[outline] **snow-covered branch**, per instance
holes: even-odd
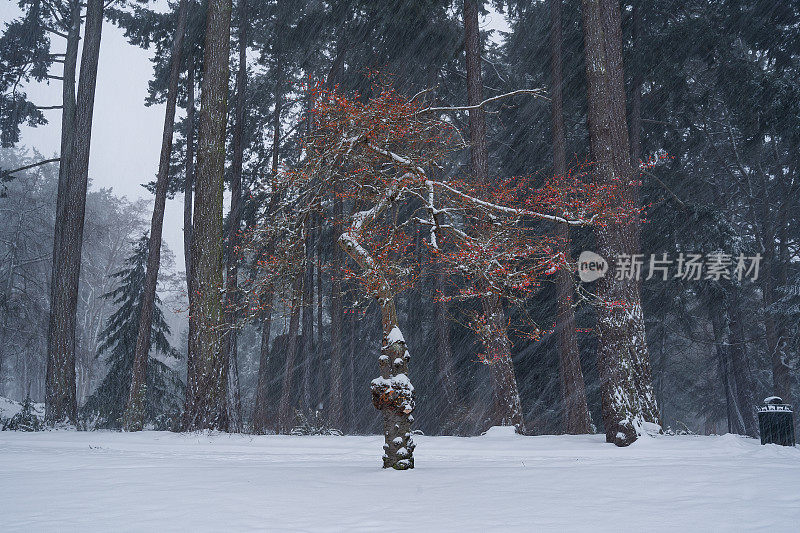
[[[436,112],[467,111],[481,108],[487,104],[507,98],[523,94],[530,94],[542,98],[546,98],[544,89],[520,89],[492,97],[486,99],[476,105],[466,106],[429,107],[419,111],[419,113]]]
[[[569,219],[559,216],[542,213],[521,208],[515,208],[487,201],[481,199],[463,192],[443,182],[435,180],[428,180],[433,185],[439,187],[462,199],[484,208],[511,216],[526,216],[543,220],[547,220],[572,226],[582,226],[591,225],[594,221],[597,215],[594,215],[588,219],[583,218]]]

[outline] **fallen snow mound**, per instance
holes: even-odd
[[[416,436],[416,470],[405,472],[380,469],[383,437],[271,436],[151,432],[134,433],[53,431],[36,433],[0,432],[0,530],[5,531],[477,531],[749,531],[796,532],[800,523],[800,449],[760,445],[757,440],[728,435],[720,437],[676,436],[645,437],[627,449],[605,444],[603,435],[525,437],[499,427],[478,438]]]

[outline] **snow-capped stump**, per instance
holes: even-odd
[[[386,338],[386,343],[390,345],[396,343],[405,343],[404,337],[401,331],[398,326],[394,326],[392,330],[389,333]]]
[[[413,396],[414,388],[407,374],[410,357],[402,334],[396,323],[396,315],[393,305],[387,305],[384,309],[384,338],[379,359],[381,376],[371,381],[372,402],[375,408],[381,411],[384,419],[384,431],[385,439],[383,461],[383,467],[404,470],[414,468],[413,451],[415,447],[411,435],[412,413],[416,405]]]
[[[371,381],[372,399],[373,404],[378,410],[389,409],[404,414],[410,414],[413,410],[415,406],[413,396],[413,386],[408,378],[405,374],[399,374],[388,379],[380,377]]]

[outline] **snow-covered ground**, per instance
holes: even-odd
[[[401,472],[380,469],[381,437],[318,437],[92,432],[55,431],[38,433],[0,432],[0,530],[5,531],[427,531],[800,531],[800,448],[784,448],[734,436],[644,438],[625,450],[604,443],[602,436],[515,436],[500,429],[480,438],[417,437],[416,470]]]

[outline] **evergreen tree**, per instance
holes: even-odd
[[[96,428],[120,428],[122,416],[128,399],[136,344],[148,252],[149,237],[145,234],[135,244],[134,252],[126,261],[126,266],[111,276],[119,280],[119,286],[103,296],[111,299],[119,307],[109,318],[100,336],[99,354],[106,353],[109,369],[104,379],[82,408],[83,418]],[[162,361],[152,358],[147,366],[146,389],[143,420],[157,429],[173,429],[179,419],[184,386],[174,371]],[[151,327],[151,344],[158,353],[177,358],[177,351],[170,345],[168,337],[170,330],[160,306],[160,300],[156,294]]]
[[[20,6],[25,9],[24,15],[6,24],[4,31],[0,36],[0,146],[9,147],[19,142],[21,124],[26,123],[30,126],[42,125],[47,122],[41,111],[33,102],[29,101],[25,92],[19,89],[20,83],[34,80],[40,82],[48,79],[48,71],[54,56],[50,54],[50,43],[46,33],[45,18],[42,14],[42,7],[39,2],[21,2]]]

